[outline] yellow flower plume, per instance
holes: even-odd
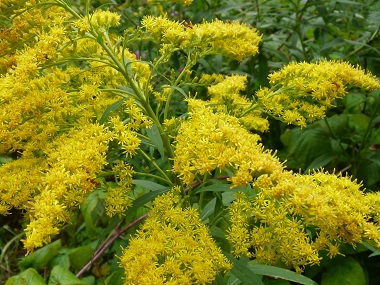
[[[257,93],[258,100],[264,111],[289,124],[294,124],[302,126],[306,126],[307,121],[311,122],[319,118],[324,118],[326,109],[332,106],[335,99],[343,97],[347,93],[346,86],[355,86],[363,89],[369,91],[380,89],[380,81],[370,73],[366,73],[358,67],[354,67],[349,63],[341,61],[333,61],[321,60],[315,63],[291,63],[278,72],[271,74],[269,77],[271,88],[262,88]]]
[[[175,151],[173,170],[187,186],[196,180],[197,175],[202,175],[209,173],[217,168],[221,170],[228,168],[234,172],[235,176],[231,177],[230,180],[234,186],[240,186],[252,181],[253,177],[278,170],[282,170],[282,164],[269,151],[264,151],[262,145],[259,143],[260,137],[250,133],[240,125],[239,120],[235,117],[222,113],[214,113],[212,108],[206,108],[205,102],[192,99],[188,101],[189,105],[189,120],[181,124],[176,138]]]
[[[180,204],[180,196],[178,188],[174,188],[168,193],[156,198],[153,204],[153,209],[145,222],[141,227],[136,236],[131,238],[128,246],[123,252],[120,263],[126,274],[124,284],[148,284],[210,284],[219,272],[230,269],[231,265],[211,237],[208,229],[201,221],[197,210],[192,208],[182,208]]]
[[[378,220],[371,221],[371,216],[375,216],[374,210],[379,203],[378,195],[369,194],[365,195],[360,189],[360,185],[348,177],[339,176],[322,172],[317,172],[307,175],[294,174],[288,171],[284,171],[260,176],[254,183],[255,187],[258,192],[256,196],[250,197],[240,194],[229,210],[230,218],[232,223],[227,238],[233,247],[233,252],[236,256],[245,255],[266,263],[275,264],[282,262],[295,268],[298,272],[302,272],[304,266],[318,264],[321,258],[320,253],[324,250],[330,258],[340,254],[339,247],[341,243],[348,243],[354,246],[363,241],[368,241],[378,247],[380,246],[380,233]],[[311,232],[315,232],[315,236],[311,236]]]

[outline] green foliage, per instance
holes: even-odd
[[[379,92],[375,91],[365,96],[359,93],[349,93],[339,107],[344,108],[342,113],[339,111],[322,121],[318,121],[310,125],[305,130],[298,128],[288,130],[281,135],[281,139],[285,147],[285,151],[281,153],[283,159],[286,159],[288,167],[295,169],[302,168],[305,172],[322,167],[347,172],[360,181],[369,189],[377,191],[380,179],[379,172],[379,155],[378,148],[380,131],[377,127],[379,121],[380,109]]]
[[[324,285],[352,284],[355,285],[362,285],[366,284],[365,273],[363,269],[359,263],[355,259],[351,257],[343,258],[339,257],[337,262],[332,264],[328,267],[326,272],[322,276],[322,280],[321,284]]]
[[[22,285],[20,284],[30,285],[34,284],[35,285],[46,285],[46,284],[43,277],[39,275],[37,271],[33,268],[29,268],[18,275],[13,277],[9,278],[5,284],[8,285]]]
[[[37,270],[41,270],[43,267],[47,266],[48,262],[58,255],[60,249],[62,244],[61,240],[57,240],[52,243],[42,248],[37,250],[32,254],[24,258],[19,264],[19,265],[22,269],[33,268]]]

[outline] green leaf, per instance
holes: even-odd
[[[51,268],[57,265],[59,265],[67,269],[69,269],[70,265],[70,260],[68,255],[66,254],[60,254],[56,256],[49,262],[49,268]]]
[[[46,285],[44,278],[40,275],[38,273],[35,269],[31,268],[29,268],[21,273],[21,274],[14,276],[10,278],[6,281],[5,285]]]
[[[68,254],[70,261],[70,263],[75,270],[79,270],[92,258],[94,251],[91,247],[86,246],[82,246],[82,247],[75,248],[69,251]]]
[[[25,258],[19,262],[19,265],[21,269],[32,268],[36,269],[37,271],[41,269],[47,265],[51,259],[52,259],[57,255],[59,254],[59,250],[61,247],[61,240],[59,239],[35,251],[30,255]]]
[[[113,112],[119,108],[124,102],[126,99],[124,98],[120,100],[115,102],[108,107],[103,114],[99,122],[100,124],[104,124],[108,118],[111,112]]]
[[[153,124],[151,128],[147,129],[146,130],[148,136],[151,141],[157,149],[162,157],[164,157],[165,156],[164,151],[163,142],[159,131],[156,124]]]
[[[105,281],[105,285],[123,285],[123,278],[125,277],[124,270],[119,269],[119,270],[114,271],[111,275],[107,277]]]
[[[126,58],[124,58],[126,70],[130,78],[131,76],[132,78],[132,68],[131,70],[132,61],[130,59]]]
[[[341,284],[350,285],[366,285],[366,280],[364,271],[360,264],[352,257],[342,257],[338,259],[338,258],[327,267],[327,271],[322,275],[321,285],[343,285]]]
[[[231,273],[234,275],[245,285],[265,285],[262,281],[260,277],[253,272],[251,270],[245,263],[243,260],[238,260],[231,255],[227,253],[224,253],[227,258],[233,263],[233,268],[232,266]]]
[[[212,283],[212,285],[224,285],[226,284],[222,275],[220,274],[218,274],[215,279]]]
[[[94,276],[88,276],[81,279],[81,280],[88,285],[96,285],[96,280]]]
[[[370,117],[364,114],[354,114],[349,117],[349,127],[356,133],[360,135],[364,135],[370,123]]]
[[[181,88],[177,86],[165,86],[166,88],[170,88],[175,90],[182,94],[184,97],[184,98],[188,99],[188,97],[182,88]]]
[[[52,269],[49,280],[48,285],[87,285],[87,283],[83,282],[72,273],[65,268],[61,266],[57,265]]]
[[[291,283],[289,281],[281,279],[264,279],[266,285],[291,285]]]
[[[14,160],[10,157],[2,156],[0,156],[0,166],[3,164],[13,161]]]
[[[220,227],[212,226],[211,230],[211,234],[214,238],[215,237],[223,239],[226,239],[225,234],[225,233],[222,229],[218,228]]]
[[[97,36],[96,40],[98,43],[102,45],[103,43],[104,45],[103,33],[101,33]]]
[[[151,191],[155,191],[165,189],[167,189],[167,187],[157,183],[151,181],[145,180],[133,180],[132,184],[140,186]]]
[[[227,279],[228,277],[226,285],[238,285],[243,283],[234,275],[230,272],[228,272]]]
[[[333,160],[336,156],[335,154],[331,153],[326,153],[314,159],[306,168],[304,172],[307,173],[309,170],[318,169],[325,166]]]
[[[345,3],[343,4],[357,5],[361,5],[362,3],[355,2],[355,1],[342,0],[338,0],[335,2]]]
[[[136,95],[133,89],[127,86],[121,86],[121,85],[117,87],[122,90],[123,90],[123,92],[128,94],[132,96],[136,96]]]
[[[158,196],[170,190],[171,189],[167,187],[151,192],[147,193],[133,201],[133,203],[131,207],[126,210],[125,214],[126,216],[134,212],[139,208],[146,204],[147,203],[152,201]]]
[[[90,235],[95,235],[97,234],[97,230],[95,221],[97,212],[96,210],[100,203],[101,197],[103,194],[103,190],[99,189],[98,189],[93,192],[89,194],[84,203],[82,204],[80,209],[82,213],[86,227],[86,232]]]
[[[346,136],[348,132],[348,128],[349,114],[341,114],[339,115],[335,115],[327,119],[328,123],[329,126],[334,134],[338,137]],[[328,128],[324,121],[323,124],[324,128]]]
[[[288,148],[288,157],[285,158],[289,161],[288,166],[292,168],[300,168],[304,169],[310,165],[319,157],[326,155],[333,155],[332,147],[330,141],[329,135],[324,129],[318,128],[308,128],[304,129],[296,128],[292,130],[284,133],[281,137],[281,139]]]
[[[259,275],[263,275],[272,277],[276,278],[280,278],[286,280],[299,283],[299,284],[310,285],[316,285],[317,283],[310,279],[304,276],[298,274],[294,272],[283,268],[272,266],[254,263],[255,262],[249,262],[247,266],[255,273]]]
[[[222,193],[222,199],[223,205],[229,207],[234,200],[235,200],[236,192],[226,192]]]
[[[350,114],[360,114],[364,106],[366,99],[365,95],[361,93],[350,93],[346,95],[344,99],[346,107],[344,111]]]
[[[366,242],[361,243],[368,249],[372,251],[373,252],[370,256],[369,254],[369,257],[372,257],[380,255],[380,251]]]
[[[357,176],[358,179],[364,182],[365,186],[369,186],[374,184],[378,181],[380,180],[380,153],[379,151],[373,152],[367,151],[369,152],[364,153],[362,157],[360,165],[358,169]]]
[[[231,185],[229,184],[224,184],[218,183],[220,184],[215,184],[209,185],[205,187],[198,189],[195,191],[196,193],[207,192],[222,192],[231,191]]]
[[[215,208],[216,204],[216,198],[214,198],[209,202],[207,203],[205,207],[204,207],[200,216],[203,222],[204,221],[210,216],[210,215],[214,213]]]

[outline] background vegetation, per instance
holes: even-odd
[[[380,76],[380,2],[376,0],[305,1],[277,0],[264,1],[222,0],[195,0],[188,8],[176,3],[105,0],[91,2],[93,8],[101,7],[116,11],[122,16],[122,21],[115,32],[123,33],[125,29],[138,26],[144,15],[159,15],[165,12],[171,20],[183,21],[190,25],[217,18],[223,20],[237,20],[256,27],[263,36],[258,56],[247,58],[240,62],[218,56],[209,56],[198,61],[191,76],[198,76],[204,73],[239,74],[248,74],[247,94],[253,96],[260,86],[268,86],[268,75],[292,61],[313,62],[321,58],[344,60]],[[123,234],[119,230],[149,211],[142,206],[160,192],[149,192],[149,184],[135,179],[136,194],[142,198],[129,209],[125,219],[121,219],[117,216],[110,220],[104,213],[105,195],[101,188],[93,192],[72,218],[72,223],[64,227],[54,241],[26,257],[21,241],[23,237],[22,211],[12,210],[12,215],[0,217],[0,284],[20,273],[24,276],[34,276],[28,269],[33,268],[45,278],[50,279],[49,284],[122,284],[123,271],[119,268],[117,256],[121,256],[121,246],[125,247],[129,238],[137,228],[135,224]],[[271,119],[270,130],[263,135],[263,143],[266,148],[278,150],[277,154],[288,168],[303,173],[322,167],[330,172],[345,173],[362,182],[368,192],[380,191],[380,91],[365,93],[353,90],[343,99],[336,102],[336,107],[330,110],[326,119],[317,121],[302,129]],[[365,243],[353,248],[348,246],[341,250],[344,255],[322,262],[321,266],[307,267],[304,274],[321,285],[350,284],[355,285],[380,284],[380,253]],[[150,42],[134,43],[135,50],[146,61],[153,60],[157,51]],[[78,274],[109,237],[116,237],[111,244],[91,266],[88,272]],[[179,52],[171,59],[170,66],[175,70],[183,69],[185,57]],[[179,97],[170,112],[178,116],[186,112],[186,106]],[[205,193],[203,215],[207,215],[208,208],[216,207],[213,196]],[[265,284],[291,285],[291,281],[269,277],[264,277]],[[70,1],[80,11],[84,9],[82,1]],[[199,98],[206,97],[206,87],[197,90]],[[141,168],[148,167],[145,161],[133,161]],[[3,155],[0,159],[1,164],[14,158]],[[24,284],[18,278],[6,284]],[[159,157],[159,152],[150,149],[150,155]],[[55,265],[62,265],[62,273],[56,268],[51,271]],[[231,278],[229,284],[239,284],[238,280]],[[170,75],[171,70],[160,70],[163,74]],[[40,280],[34,280],[35,284],[45,284]],[[66,274],[67,270],[73,272],[72,276]],[[248,284],[248,280],[240,284]],[[82,279],[77,279],[74,274]]]

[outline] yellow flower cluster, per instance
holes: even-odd
[[[375,215],[375,210],[379,203],[378,195],[365,195],[360,189],[360,185],[351,181],[349,177],[344,177],[321,172],[315,172],[308,175],[295,174],[286,171],[261,176],[253,183],[258,192],[257,196],[249,197],[239,196],[229,210],[232,224],[227,238],[233,246],[233,251],[236,256],[243,254],[263,262],[273,264],[280,262],[293,266],[298,272],[302,272],[302,268],[306,265],[318,264],[320,259],[319,253],[324,250],[331,259],[339,253],[339,244],[348,243],[354,246],[363,241],[373,242],[376,246],[380,246],[380,232],[378,220],[371,221],[371,216]],[[317,235],[312,237],[310,232]]]
[[[72,207],[80,205],[91,191],[97,186],[94,180],[103,167],[107,163],[105,155],[108,148],[108,142],[112,139],[113,135],[100,126],[84,122],[80,127],[74,128],[67,134],[62,135],[46,146],[44,150],[48,158],[30,160],[20,159],[0,167],[0,171],[17,171],[17,167],[33,161],[37,163],[26,168],[20,172],[25,173],[23,183],[18,182],[20,177],[12,172],[8,173],[9,180],[8,184],[13,186],[7,189],[9,199],[6,203],[19,207],[20,202],[25,201],[30,202],[24,206],[27,211],[27,217],[30,221],[26,228],[26,238],[23,242],[25,247],[29,252],[42,245],[50,242],[50,235],[58,233],[58,226],[68,221]]]
[[[241,91],[245,91],[247,80],[246,76],[238,75],[233,75],[231,76],[226,76],[224,80],[215,85],[213,85],[208,88],[208,92],[212,98],[208,102],[211,104],[218,106],[218,110],[239,118],[239,121],[248,129],[252,130],[257,130],[261,132],[269,130],[269,123],[266,119],[261,117],[261,110],[250,111],[248,114],[244,115],[244,112],[253,105],[253,101],[240,95]]]
[[[112,170],[117,179],[117,184],[115,187],[109,186],[107,191],[106,206],[106,213],[110,218],[117,214],[121,216],[125,211],[131,204],[133,200],[128,196],[131,191],[132,181],[132,177],[134,172],[132,167],[123,161],[113,165]]]
[[[126,274],[124,284],[150,284],[210,284],[219,272],[232,268],[230,264],[221,252],[220,248],[216,245],[210,234],[208,229],[201,221],[197,210],[192,208],[183,208],[181,205],[179,189],[174,187],[170,192],[159,197],[153,202],[153,209],[145,222],[141,227],[136,236],[131,238],[128,246],[123,252],[120,263]]]
[[[235,176],[230,178],[230,180],[234,186],[240,186],[252,181],[253,177],[278,170],[282,170],[282,164],[269,151],[264,151],[262,146],[258,142],[260,137],[250,133],[240,125],[238,119],[227,114],[221,113],[214,113],[212,108],[206,108],[205,102],[193,99],[189,99],[189,120],[181,124],[178,134],[176,138],[173,170],[187,186],[197,179],[197,175],[202,175],[209,173],[217,168],[221,170],[227,168],[234,172]]]
[[[368,91],[380,89],[380,81],[369,73],[366,73],[358,67],[354,67],[346,62],[321,60],[316,63],[292,63],[284,67],[281,71],[274,73],[269,76],[271,88],[262,88],[257,93],[258,101],[266,112],[290,124],[296,124],[302,126],[306,126],[307,120],[312,121],[316,119],[324,117],[326,109],[332,106],[334,100],[341,97],[347,93],[345,86],[352,85],[362,88]]]
[[[244,58],[258,53],[258,46],[261,40],[261,37],[255,28],[251,28],[245,24],[240,23],[237,21],[224,22],[219,20],[215,20],[212,22],[205,22],[201,24],[194,25],[193,29],[194,31],[194,36],[193,45],[203,45],[204,47],[211,46],[213,52],[241,61]]]
[[[108,31],[110,27],[116,26],[119,25],[120,17],[117,13],[109,11],[97,10],[93,13],[94,14],[89,15],[90,20],[90,24],[97,32],[101,32]]]
[[[11,28],[7,31],[0,29],[4,36],[11,35],[4,44],[0,43],[0,54],[9,55],[7,61],[0,61],[0,72],[4,73],[0,78],[0,101],[1,105],[0,120],[0,155],[18,154],[16,160],[0,166],[0,171],[5,178],[0,183],[0,214],[9,214],[13,208],[25,210],[25,217],[29,222],[26,229],[25,247],[29,253],[36,248],[50,242],[51,235],[57,234],[63,223],[68,222],[73,208],[81,204],[91,191],[98,186],[97,175],[106,165],[106,154],[110,140],[117,139],[128,155],[133,155],[140,143],[135,131],[151,126],[151,121],[144,115],[140,107],[132,100],[128,100],[114,115],[122,114],[124,122],[115,119],[111,124],[112,132],[92,122],[99,121],[107,107],[120,98],[111,93],[115,85],[126,85],[125,79],[112,68],[103,66],[107,61],[94,40],[79,41],[74,55],[93,57],[95,61],[88,63],[83,69],[67,65],[62,68],[46,66],[64,58],[67,53],[74,50],[68,36],[69,30],[64,24],[67,14],[62,8],[47,6],[41,10],[36,5],[35,1],[27,2],[16,1],[11,8],[20,12],[12,18]],[[128,198],[133,170],[128,165],[116,165],[114,171],[119,180],[117,188],[111,188],[107,200],[107,215],[121,214],[131,204]],[[93,13],[92,24],[101,30],[117,24],[118,15],[107,11]],[[132,63],[132,70],[139,83],[145,86],[150,69],[146,63]],[[137,58],[126,50],[124,54],[132,60]],[[104,60],[101,64],[95,60]],[[118,124],[118,129],[113,125]]]
[[[365,195],[366,203],[370,208],[370,212],[369,217],[373,219],[374,223],[376,223],[376,225],[380,225],[380,211],[378,210],[380,207],[380,192],[375,192],[371,193],[368,193]]]
[[[55,6],[51,6],[43,10],[36,5],[35,1],[0,1],[0,15],[12,15],[8,18],[4,16],[0,24],[0,73],[3,73],[18,66],[16,57],[20,61],[24,60],[34,62],[39,60],[44,61],[50,60],[56,56],[52,51],[58,42],[62,41],[63,30],[61,29],[62,23],[67,17],[66,11],[60,7]],[[36,49],[32,50],[24,50],[26,46],[33,46],[36,44]],[[46,33],[51,27],[54,31],[51,33]],[[44,16],[45,12],[49,17]],[[38,39],[37,43],[34,39]]]
[[[5,215],[9,214],[12,208],[27,210],[29,204],[34,196],[37,195],[42,187],[42,173],[48,166],[46,160],[41,158],[31,158],[27,159],[21,159],[9,162],[0,167],[0,190],[0,215]]]
[[[148,128],[152,125],[152,121],[145,115],[143,113],[141,109],[135,102],[133,99],[125,100],[123,114],[129,116],[123,120],[117,115],[110,118],[110,124],[116,139],[118,140],[119,145],[121,145],[125,153],[129,156],[133,156],[136,152],[140,145],[141,141],[138,137],[136,131],[137,131],[143,128]]]
[[[14,57],[14,64],[12,67],[12,74],[17,77],[18,80],[22,82],[27,82],[31,78],[38,74],[39,67],[44,64],[48,62],[49,60],[56,59],[58,55],[56,50],[59,45],[62,44],[65,39],[65,31],[63,26],[51,26],[49,32],[42,32],[37,35],[38,39],[37,43],[30,47],[26,47],[16,55]]]
[[[71,101],[68,97],[66,93],[62,88],[70,78],[70,71],[64,72],[57,69],[56,72],[31,80],[27,83],[19,80],[13,75],[8,74],[0,79],[0,100],[2,104],[2,111],[0,114],[0,140],[2,143],[0,146],[0,153],[4,153],[10,150],[22,150],[25,156],[30,155],[34,152],[42,148],[60,128],[60,124],[65,124],[68,109],[63,106],[69,106]]]
[[[172,21],[163,16],[156,17],[148,15],[144,17],[141,23],[141,25],[145,30],[151,36],[154,41],[165,44],[172,44],[171,50],[174,47],[180,47],[184,48],[188,46],[191,35],[183,24],[175,21]]]
[[[81,73],[82,77],[77,75],[82,71],[78,68],[72,68],[68,67],[65,71],[58,68],[53,68],[41,76],[31,79],[27,82],[22,81],[14,74],[8,74],[0,79],[0,99],[2,106],[2,111],[0,114],[0,139],[2,143],[0,146],[0,153],[5,153],[10,150],[22,152],[24,157],[33,155],[40,150],[60,131],[69,128],[81,118],[90,119],[96,118],[100,119],[106,107],[113,103],[116,100],[104,92],[100,92],[98,88],[100,79],[99,75],[90,71]],[[69,81],[77,81],[77,86],[68,86]],[[68,92],[69,87],[73,89]],[[86,82],[91,80],[91,84]]]
[[[258,53],[258,45],[261,40],[261,37],[256,30],[236,21],[232,22],[225,22],[218,20],[211,22],[205,22],[201,24],[191,25],[184,25],[178,22],[171,21],[165,17],[161,17],[145,16],[142,22],[142,27],[150,34],[151,38],[167,47],[168,52],[174,48],[188,49],[195,48],[202,50],[207,50],[207,54],[212,54],[216,53],[224,55],[234,59],[241,60],[246,57]]]

